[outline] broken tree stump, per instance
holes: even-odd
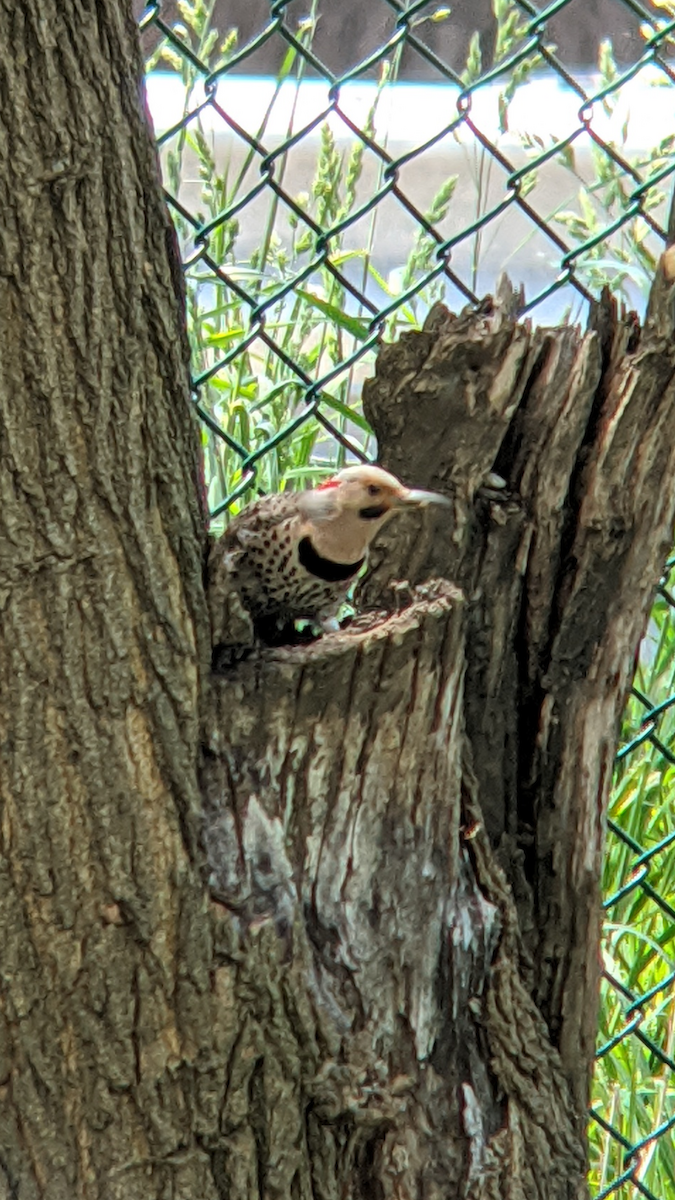
[[[416,485],[445,491],[454,501],[452,521],[430,512],[423,528],[402,518],[382,530],[359,596],[365,614],[347,628],[308,647],[266,651],[214,682],[203,773],[210,883],[229,954],[239,963],[240,984],[231,1001],[242,1031],[228,1114],[251,1155],[263,1156],[268,1195],[381,1198],[534,1196],[546,1200],[585,1196],[585,1126],[596,1023],[603,820],[622,710],[655,585],[671,541],[675,505],[674,367],[671,288],[660,276],[644,331],[604,295],[587,328],[538,329],[514,316],[517,299],[504,283],[494,303],[456,317],[437,306],[423,329],[381,349],[374,378],[364,386],[364,409],[377,435],[381,465]],[[224,1193],[235,1186],[234,1167],[223,1165]],[[484,485],[490,471],[506,480],[503,491]]]

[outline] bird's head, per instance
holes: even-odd
[[[356,561],[365,551],[373,536],[386,520],[397,511],[420,508],[433,504],[447,505],[451,503],[446,497],[438,493],[408,488],[393,475],[378,467],[367,465],[356,465],[345,468],[329,479],[299,497],[300,508],[305,520],[313,526],[312,540],[323,544],[326,552],[333,541],[335,552],[339,551],[339,561]]]
[[[324,502],[335,512],[352,512],[365,522],[380,521],[399,509],[424,507],[430,504],[450,504],[446,497],[438,493],[407,488],[393,475],[376,466],[357,465],[345,468],[313,490],[320,503]]]

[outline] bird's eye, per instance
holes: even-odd
[[[381,493],[381,489],[378,485],[370,484],[367,489],[369,496],[376,496]]]

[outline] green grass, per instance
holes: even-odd
[[[592,1121],[590,1132],[593,1192],[598,1194],[632,1165],[638,1180],[659,1200],[670,1200],[675,1194],[675,1131],[663,1127],[675,1117],[675,1073],[667,1063],[675,1060],[675,611],[666,597],[669,589],[656,600],[642,648],[632,695],[624,716],[621,755],[616,765],[609,813],[610,825],[603,875],[603,890],[607,903],[602,952],[605,971],[621,986],[602,980],[598,1048],[612,1047],[597,1060],[591,1105],[632,1148],[644,1143],[635,1159],[624,1161],[624,1149],[619,1141]],[[635,1187],[629,1182],[614,1193],[621,1200],[635,1196]],[[644,719],[651,709],[664,706],[652,721]],[[649,740],[639,740],[650,732],[664,749]],[[655,1140],[652,1135],[659,1128],[664,1130]]]

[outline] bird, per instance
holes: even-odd
[[[395,513],[433,505],[451,505],[451,501],[440,493],[408,488],[399,479],[379,466],[362,464],[346,467],[310,490],[267,494],[251,503],[232,519],[224,534],[212,543],[208,558],[207,583],[214,647],[236,643],[251,643],[251,622],[256,635],[273,644],[295,621],[305,619],[325,632],[339,630],[338,613],[351,587],[367,562],[368,548],[375,535]]]

